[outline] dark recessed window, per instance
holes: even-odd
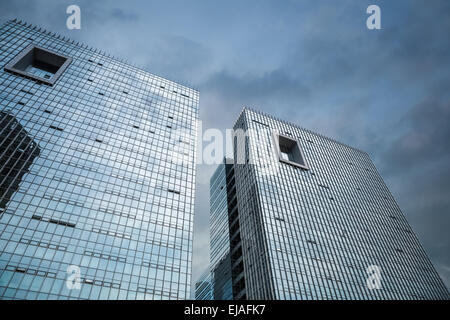
[[[63,129],[59,127],[52,125],[50,125],[50,128],[60,131],[63,131]]]
[[[284,135],[279,134],[275,134],[275,138],[279,159],[282,162],[286,163],[305,169],[309,169],[307,165],[303,154],[300,148],[298,141]]]
[[[54,84],[68,66],[72,60],[70,57],[55,53],[43,48],[34,45],[30,45],[20,53],[6,65],[5,70],[17,74],[51,85]]]

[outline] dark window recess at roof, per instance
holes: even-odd
[[[174,119],[173,116],[168,116],[169,119]]]
[[[319,184],[318,185],[318,186],[326,189],[330,189],[330,187],[325,185]]]
[[[168,128],[172,128],[173,127],[169,125],[165,126]]]
[[[312,140],[308,139],[307,138],[307,142],[312,143],[314,143]]]
[[[104,96],[104,93],[99,92],[98,94]]]
[[[334,197],[331,197],[328,199],[333,200],[334,200]]]
[[[180,194],[180,191],[179,191],[172,189],[168,189],[167,191],[172,193],[179,194]]]
[[[17,103],[20,105],[25,105],[25,103],[20,101]]]
[[[279,217],[275,217],[275,220],[286,222],[285,221],[283,218]]]
[[[90,69],[87,70],[90,72],[94,72],[94,70]]]
[[[88,59],[89,62],[95,62],[91,59]]]
[[[404,253],[404,251],[402,249],[396,248],[396,251],[400,253]]]
[[[53,113],[49,110],[45,109],[44,112],[49,114]]]
[[[97,138],[97,139],[94,140],[97,142],[98,142],[102,143],[103,141],[102,140]]]
[[[165,89],[165,87],[164,86],[160,86],[160,88]]]
[[[395,220],[398,219],[394,216],[389,216],[390,218]]]
[[[34,215],[33,214],[32,219],[37,220],[42,220],[42,216]]]
[[[313,244],[317,244],[317,242],[316,241],[307,239],[307,242]]]
[[[181,93],[179,94],[187,98],[189,98],[189,96],[185,94]]]
[[[290,138],[286,136],[279,134],[275,134],[275,138],[276,146],[279,158],[280,161],[303,169],[308,170],[309,169],[307,165],[303,154],[300,148],[298,141]]]
[[[103,64],[101,63],[96,63],[100,66],[103,66]]]
[[[50,124],[50,128],[60,131],[64,131],[63,130],[62,128],[51,125]]]
[[[5,70],[17,75],[18,75],[43,83],[50,85],[54,85],[57,80],[68,67],[72,60],[70,57],[66,56],[50,51],[47,49],[30,44],[20,52],[5,66]]]
[[[356,190],[361,191],[361,188],[357,187]]]
[[[139,126],[135,125],[133,125],[134,128],[139,129]]]
[[[93,82],[93,80],[89,78],[90,79],[86,79],[90,82]]]
[[[179,93],[177,91],[174,90],[171,92],[175,93]]]
[[[121,91],[125,94],[128,94],[128,92],[126,91]]]

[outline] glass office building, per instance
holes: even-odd
[[[219,165],[213,174],[210,180],[210,264],[207,271],[200,278],[196,284],[195,298],[198,300],[233,300],[232,271],[231,249],[230,224],[230,216],[237,216],[236,197],[235,193],[233,159],[224,159],[223,163]],[[209,279],[211,294],[205,294],[204,285],[205,279]],[[235,224],[231,224],[232,228]]]
[[[449,299],[449,293],[367,153],[304,129],[296,125],[244,107],[233,129],[244,133],[234,139],[234,163],[240,238],[242,253],[244,285],[234,290],[247,299]]]
[[[13,20],[0,27],[0,298],[5,299],[186,299],[190,293],[195,174],[195,148],[199,98],[197,91],[151,74],[86,46],[38,28]]]

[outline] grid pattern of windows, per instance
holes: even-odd
[[[214,293],[213,276],[209,269],[204,273],[202,274],[196,282],[195,287],[195,299],[198,300],[214,300]]]
[[[449,299],[448,291],[435,270],[411,228],[369,157],[366,153],[260,112],[245,108],[235,124],[235,129],[256,129],[256,134],[250,135],[244,140],[245,159],[250,159],[249,163],[235,165],[241,238],[243,251],[246,291],[248,299]],[[285,136],[297,141],[309,168],[293,166],[272,155],[276,149],[273,133]],[[380,267],[381,289],[369,289],[367,285],[367,268],[373,265]],[[267,164],[271,165],[272,171],[268,175]],[[235,144],[235,162],[238,149]]]
[[[195,148],[199,95],[197,91],[159,77],[119,61],[97,51],[29,25],[13,20],[3,25],[0,30],[0,111],[21,127],[23,140],[39,152],[28,152],[33,158],[29,161],[22,161],[23,168],[13,168],[22,173],[14,179],[8,178],[14,186],[14,192],[2,192],[0,218],[0,296],[4,299],[185,299],[190,295],[195,173]],[[5,65],[31,44],[70,58],[71,63],[55,83],[51,85],[4,70]],[[69,289],[66,285],[69,265],[79,266],[81,274],[81,290]],[[184,162],[177,161],[174,151],[182,149]],[[23,154],[24,149],[9,153],[14,155]],[[15,142],[14,146],[21,148],[25,143]],[[182,140],[176,130],[184,133]]]
[[[220,164],[211,178],[210,183],[210,262],[211,266],[215,266],[229,251],[230,244],[228,220],[228,200],[227,193],[226,170],[225,164]]]
[[[229,190],[230,186],[227,178],[231,167],[232,159],[224,159],[223,163],[218,165],[210,180],[210,263],[208,267],[208,271],[199,278],[196,283],[195,299],[199,300],[233,300],[231,271],[230,248],[229,215]],[[205,294],[206,276],[208,274],[208,287],[212,294]]]

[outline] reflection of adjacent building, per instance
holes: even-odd
[[[367,153],[260,112],[245,108],[234,125],[234,130],[248,133],[244,140],[238,137],[234,141],[234,164],[226,170],[220,165],[211,179],[211,261],[216,262],[219,257],[231,257],[231,262],[224,265],[231,266],[233,299],[289,299],[306,300],[329,299],[449,299],[449,293],[379,173]],[[213,276],[217,274],[219,279],[229,280],[225,273],[217,272],[217,262],[210,265]],[[213,277],[213,291],[218,281]],[[380,278],[379,286],[373,281]],[[231,240],[226,242],[224,234]]]
[[[213,284],[212,273],[208,270],[202,274],[196,282],[195,285],[195,299],[198,300],[214,300],[214,288]]]
[[[20,124],[12,114],[4,111],[0,111],[0,214],[2,214],[15,191],[18,189],[23,176],[29,169],[34,160],[40,153],[39,147],[28,134],[28,133]]]
[[[191,267],[195,182],[195,141],[199,99],[197,91],[149,73],[93,49],[21,22],[9,21],[0,28],[0,144],[1,179],[0,224],[0,299],[186,299],[191,291]],[[79,268],[81,286],[79,290],[66,285],[69,265]]]

